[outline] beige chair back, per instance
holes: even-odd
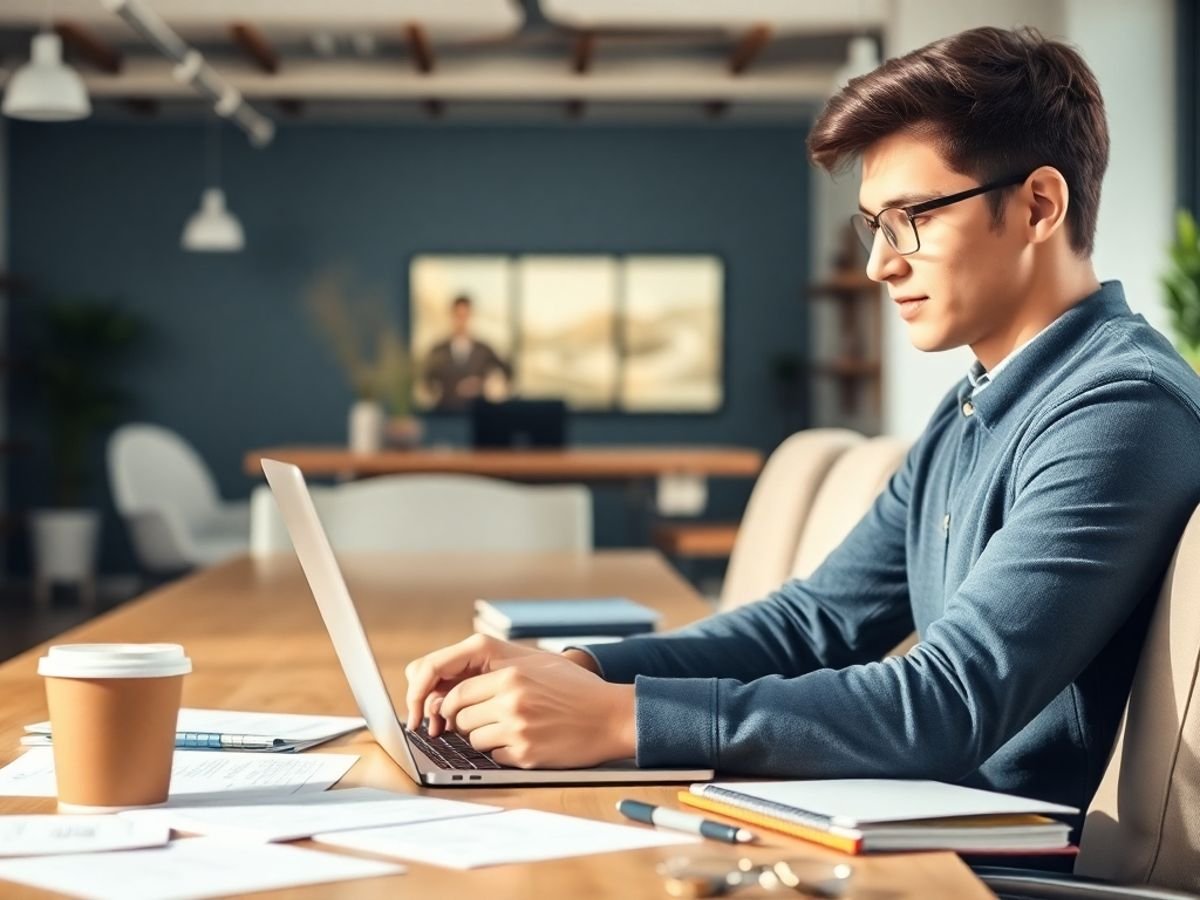
[[[1168,572],[1148,632],[1114,750],[1097,793],[1087,813],[1075,870],[1077,874],[1131,884],[1195,892],[1200,891],[1200,671],[1200,509],[1196,510],[1186,528]]]
[[[821,483],[837,459],[848,450],[864,441],[862,434],[844,429],[809,429],[790,436],[772,453],[756,481],[738,530],[727,568],[720,603],[721,610],[727,610],[764,597],[787,580],[802,528]]]
[[[870,439],[854,447],[839,457],[822,483],[803,527],[789,573],[790,577],[807,578],[844,539],[870,508],[889,480],[902,463],[910,445],[902,439],[884,436]]]

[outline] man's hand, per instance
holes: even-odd
[[[560,655],[541,653],[512,658],[504,667],[464,680],[448,691],[440,709],[448,727],[465,736],[476,749],[487,752],[500,764],[525,768],[578,768],[633,756],[636,752],[634,686],[611,684]]]
[[[408,729],[417,730],[423,718],[429,718],[429,733],[435,737],[444,729],[439,710],[447,691],[465,679],[495,670],[520,656],[544,654],[543,651],[510,643],[479,634],[474,634],[464,640],[426,655],[408,664],[405,671],[407,682]]]
[[[407,667],[409,728],[417,728],[423,715],[430,719],[429,732],[435,736],[448,727],[466,736],[473,746],[492,755],[500,764],[528,768],[563,768],[582,767],[634,755],[636,747],[633,685],[607,684],[594,671],[594,662],[589,655],[568,650],[569,657],[523,647],[478,634],[415,661]]]

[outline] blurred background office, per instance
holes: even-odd
[[[528,548],[658,546],[714,598],[738,535],[762,463],[794,433],[833,428],[890,437],[873,491],[971,357],[968,350],[928,356],[915,351],[845,228],[858,196],[854,171],[832,181],[806,163],[808,125],[836,86],[887,59],[972,25],[1030,25],[1078,46],[1101,80],[1113,138],[1095,253],[1101,279],[1122,278],[1132,306],[1188,350],[1200,341],[1200,311],[1172,310],[1165,285],[1178,210],[1198,208],[1197,12],[1191,0],[857,0],[693,0],[343,0],[338,4],[271,0],[5,0],[0,4],[0,267],[4,301],[0,420],[3,614],[14,651],[180,572],[276,545],[255,455],[272,448],[293,451],[316,483],[323,514],[345,523],[346,547],[372,546],[382,531],[415,550],[434,532],[487,549],[506,529]],[[791,452],[824,475],[853,441],[840,430]],[[481,448],[480,421],[509,415],[501,462]],[[798,474],[781,495],[820,499]],[[394,478],[388,493],[362,490],[367,474]],[[781,578],[797,566],[794,542],[780,551]],[[602,447],[625,455],[556,458]]]

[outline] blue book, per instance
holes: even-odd
[[[475,601],[476,629],[511,638],[568,636],[585,635],[627,636],[654,631],[661,616],[659,612],[625,598],[590,598],[585,599],[527,600],[479,600]]]

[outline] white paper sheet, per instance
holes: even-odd
[[[511,810],[489,815],[408,825],[317,835],[313,839],[329,845],[459,869],[464,869],[518,862],[526,862],[660,846],[696,843],[701,839],[692,835],[619,825],[532,810]]]
[[[31,815],[0,815],[0,857],[32,856],[54,854],[73,854],[163,846],[169,841],[170,829],[166,824],[148,821],[123,820],[113,815],[77,816]]]
[[[237,844],[213,838],[193,838],[176,841],[162,848],[39,858],[0,860],[0,879],[11,881],[90,900],[188,900],[403,873],[404,866],[275,844]]]
[[[323,791],[338,781],[357,762],[358,756],[343,754],[267,755],[237,752],[175,751],[170,796],[172,801],[237,803],[249,794],[289,795],[301,791]],[[51,748],[33,748],[0,770],[0,796],[56,797],[53,754]]]
[[[353,788],[319,793],[307,792],[279,800],[235,805],[184,807],[124,812],[120,816],[167,824],[181,832],[261,842],[298,840],[322,832],[333,832],[496,813],[500,807],[364,788]]]

